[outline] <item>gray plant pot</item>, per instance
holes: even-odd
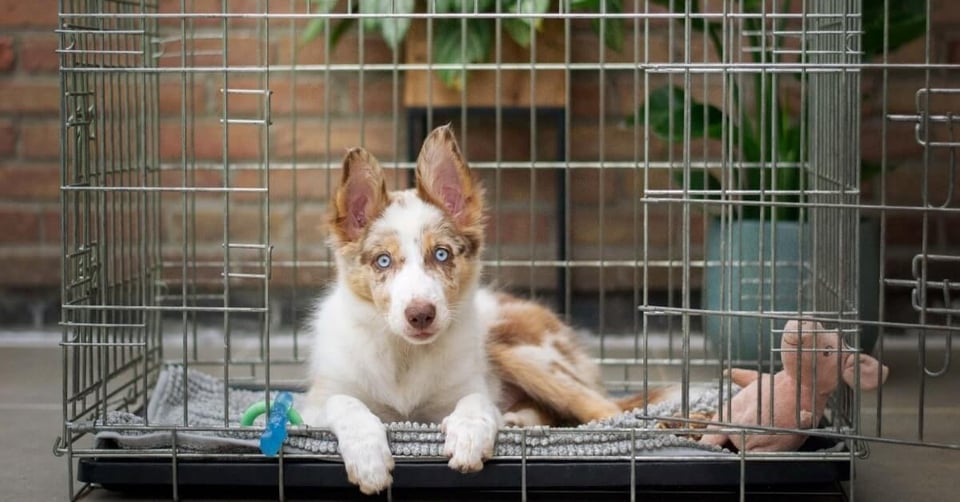
[[[727,222],[722,226],[720,219],[712,219],[708,225],[706,237],[706,260],[702,298],[703,308],[711,311],[752,313],[793,312],[800,310],[798,300],[804,272],[800,259],[810,261],[809,229],[799,222],[746,220]],[[766,369],[771,361],[776,364],[780,358],[770,350],[780,345],[779,335],[774,335],[774,329],[781,330],[786,321],[748,315],[705,315],[703,321],[704,332],[713,347],[724,360],[732,359],[735,366],[756,367],[758,363]],[[805,291],[803,297],[810,296]]]

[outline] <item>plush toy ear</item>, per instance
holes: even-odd
[[[877,359],[865,354],[848,354],[844,360],[842,376],[847,385],[852,387],[856,384],[855,375],[859,359],[860,382],[861,389],[866,390],[873,390],[877,388],[879,384],[885,382],[888,376],[889,370],[887,366],[881,364]]]
[[[481,225],[483,216],[483,200],[482,189],[479,183],[473,176],[461,153],[453,132],[449,125],[437,127],[425,140],[417,160],[416,179],[417,190],[420,198],[443,209],[461,229]]]
[[[781,346],[787,345],[795,347],[800,344],[800,340],[799,323],[795,320],[791,319],[785,324],[781,342]]]
[[[347,153],[343,161],[343,168],[341,182],[333,199],[333,205],[331,213],[331,222],[334,232],[341,242],[351,242],[361,237],[368,224],[381,214],[387,205],[388,198],[384,179],[378,161],[363,148],[354,148]]]

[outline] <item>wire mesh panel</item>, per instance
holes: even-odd
[[[142,12],[126,2],[106,2],[100,7],[107,16],[90,19],[71,19],[59,26],[61,64],[62,114],[61,144],[62,179],[63,277],[62,301],[64,398],[64,423],[88,423],[105,415],[110,408],[144,406],[161,360],[161,318],[157,302],[160,268],[160,177],[158,153],[157,77],[144,73],[128,73],[120,70],[151,66],[156,20],[144,17],[114,18],[112,14]],[[60,446],[70,448],[85,431],[68,427]],[[80,4],[64,6],[77,12],[87,12]],[[116,71],[87,72],[108,68]]]
[[[361,145],[380,159],[391,189],[408,187],[422,139],[436,125],[452,123],[469,164],[486,186],[485,282],[548,305],[582,331],[612,393],[646,393],[663,386],[675,390],[676,409],[665,416],[641,410],[655,425],[612,428],[609,432],[632,446],[597,455],[538,456],[531,447],[578,431],[517,431],[521,453],[498,457],[476,484],[430,469],[425,487],[556,488],[558,466],[576,466],[582,474],[562,489],[671,487],[691,469],[745,498],[750,485],[844,481],[871,441],[958,449],[955,438],[929,435],[925,410],[939,405],[926,388],[949,370],[957,286],[955,164],[953,64],[933,64],[930,4],[919,12],[902,2],[816,1],[561,1],[367,2],[349,1],[61,0],[58,29],[62,92],[62,151],[64,431],[56,451],[69,457],[70,496],[84,493],[73,485],[77,460],[82,481],[126,488],[133,473],[173,490],[203,484],[267,487],[282,499],[287,489],[347,485],[335,451],[285,451],[276,461],[247,450],[206,450],[203,438],[253,434],[236,423],[235,397],[303,386],[310,339],[303,325],[323,287],[335,279],[326,218],[345,149]],[[777,372],[786,358],[870,353],[887,363],[891,344],[919,357],[919,368],[891,368],[914,376],[920,401],[908,405],[917,434],[901,435],[884,428],[884,393],[861,393],[859,361],[851,385],[817,396],[824,418],[808,426],[767,427],[734,421],[734,370]],[[800,434],[811,438],[800,451],[728,450],[714,457],[692,450],[668,457],[636,452],[637,439],[729,434],[732,444],[771,433]],[[819,323],[816,333],[838,332],[843,343],[828,347],[782,347],[788,321]],[[153,423],[159,401],[182,402],[174,417]],[[802,393],[798,386],[769,397],[774,403]],[[710,411],[700,404],[705,391],[717,396]],[[217,403],[197,402],[202,391]]]

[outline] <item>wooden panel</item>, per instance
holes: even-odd
[[[529,69],[519,70],[500,70],[500,106],[505,107],[528,107],[532,104],[541,107],[564,107],[565,101],[564,74],[562,70],[541,70],[536,72],[536,86],[532,100],[530,85],[532,73]],[[429,100],[435,107],[461,106],[461,90],[448,88],[433,72],[428,79],[428,71],[407,71],[405,81],[404,104],[409,107],[424,107],[428,104],[428,86],[432,89]],[[469,71],[466,80],[466,105],[470,107],[493,107],[496,103],[496,79],[494,71]],[[543,29],[537,33],[537,61],[562,63],[564,59],[564,28],[561,20],[551,20],[544,23]],[[405,40],[405,58],[408,63],[427,64],[426,20],[415,20]],[[530,51],[517,45],[505,31],[501,31],[502,43],[501,61],[505,63],[530,63]],[[491,47],[490,62],[495,59],[494,51]]]

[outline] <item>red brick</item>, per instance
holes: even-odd
[[[8,249],[0,248],[0,259],[4,264],[4,271],[2,282],[5,287],[21,287],[54,286],[59,285],[62,265],[59,246],[41,246],[35,249]]]
[[[300,30],[296,38],[287,37],[281,38],[278,37],[277,48],[277,64],[316,65],[324,64],[324,44],[322,37],[307,44],[302,44],[299,39]],[[301,30],[304,24],[299,24]],[[344,44],[341,42],[340,47]]]
[[[308,201],[325,200],[329,197],[326,169],[308,169],[298,168],[296,175],[296,187],[292,186],[294,170],[285,168],[270,168],[269,191],[270,200],[274,202],[291,201],[295,196],[298,201]],[[259,187],[263,186],[261,178],[263,173],[259,170],[239,170],[232,176],[232,186],[239,187]],[[237,200],[257,200],[257,194],[238,194]],[[331,176],[331,181],[336,182],[340,173],[335,173],[335,176]]]
[[[274,114],[290,114],[294,108],[300,116],[308,114],[322,114],[325,110],[324,96],[325,92],[325,84],[323,80],[315,77],[300,75],[296,78],[295,90],[293,80],[288,78],[277,79],[271,82],[271,89],[273,93],[271,100],[271,107]],[[331,102],[335,99],[336,94],[331,91]]]
[[[51,163],[8,163],[0,167],[0,200],[33,201],[58,201],[59,194],[60,174],[58,165]]]
[[[27,80],[17,79],[15,80],[0,80],[0,96],[4,96],[0,101],[0,113],[15,114],[55,114],[59,111],[60,97],[59,85],[56,80]]]
[[[960,40],[952,40],[946,43],[946,51],[945,49],[946,61],[948,63],[955,64],[960,62]],[[921,58],[921,59],[915,62],[919,63],[923,63],[925,61]],[[931,58],[932,63],[938,62]]]
[[[52,33],[48,35],[25,35],[20,39],[18,64],[20,69],[28,73],[54,73],[58,71],[59,67],[59,57],[56,51],[58,48],[58,40]]]
[[[927,87],[921,71],[895,74],[898,78],[889,78],[887,97],[888,113],[897,114],[916,114],[919,106],[927,105],[921,97],[918,104],[917,92]],[[933,113],[941,113],[954,112],[960,108],[960,95],[953,93],[931,93],[929,100],[929,110]],[[935,89],[955,89],[955,83],[952,77],[933,74],[929,86]],[[878,101],[880,98],[880,88],[878,84],[875,90]],[[875,113],[879,113],[879,103],[877,109]],[[910,127],[907,123],[903,125]]]
[[[328,206],[325,204],[309,204],[299,208],[296,217],[296,221],[298,236],[298,242],[302,245],[307,245],[315,252],[319,250],[325,249],[325,244],[328,237],[327,214]]]
[[[20,124],[20,157],[24,159],[33,160],[56,160],[59,156],[59,144],[57,140],[59,136],[59,124],[54,121],[43,121],[41,122],[25,122]]]
[[[922,235],[923,227],[919,217],[905,214],[892,214],[887,216],[886,222],[885,233],[886,244],[891,245],[902,244],[919,246],[922,241]]]
[[[262,52],[263,42],[251,34],[233,34],[226,45],[227,51],[227,66],[250,66],[262,64],[264,56]],[[189,67],[222,66],[224,45],[222,39],[218,38],[211,39],[203,38],[194,41],[188,45],[185,65]],[[163,46],[163,55],[159,61],[160,67],[178,67],[183,66],[181,62],[181,41],[173,40]],[[223,86],[221,77],[218,86]],[[228,76],[228,82],[233,79]]]
[[[526,169],[500,169],[499,196],[501,203],[517,203],[530,204],[532,189],[531,171]],[[556,178],[561,175],[558,171],[543,169],[538,169],[535,174],[536,192],[536,202],[552,203],[556,196]],[[487,203],[492,209],[496,201],[497,193],[496,170],[481,170],[481,178],[487,190]]]
[[[255,205],[235,204],[230,207],[230,222],[228,240],[234,243],[261,243],[260,233],[263,222],[262,212]],[[223,206],[219,204],[198,203],[196,212],[192,215],[196,225],[192,239],[197,243],[222,243],[224,239],[224,217]],[[275,210],[270,213],[271,240],[283,241],[288,240],[292,223],[288,210]],[[179,209],[168,212],[164,222],[165,230],[164,234],[174,243],[181,243],[183,238],[182,213]]]
[[[320,65],[325,64],[325,50],[323,36],[305,44],[300,43],[299,38],[302,31],[298,31],[296,49],[294,47],[289,39],[280,39],[276,46],[277,50],[277,64],[283,64]],[[336,64],[355,64],[359,62],[358,35],[355,30],[348,33],[339,40],[338,44],[330,49],[330,62]],[[364,55],[363,62],[369,64],[393,63],[393,53],[378,35],[373,35],[366,33],[364,37]],[[296,53],[296,61],[294,61],[294,49]],[[399,60],[403,62],[402,55]]]
[[[361,102],[359,79],[351,79],[347,89],[348,95],[346,101],[350,113],[369,115],[392,115],[394,108],[393,79],[391,74],[380,74],[372,73],[365,76],[363,88],[363,98]],[[398,109],[402,106],[403,92],[402,93],[403,76],[399,75],[397,98]]]
[[[600,136],[600,129],[596,123],[577,123],[571,129],[571,135],[570,148],[572,160],[585,161],[598,161],[600,154],[600,144],[602,139],[605,149],[605,160],[632,160],[643,155],[643,145],[634,145],[634,132],[632,128],[621,127],[617,124],[607,124],[604,130],[603,137]],[[650,143],[650,150],[651,160],[661,158],[665,150],[664,142],[654,139]],[[643,141],[644,133],[640,130],[640,141]]]
[[[552,241],[553,230],[552,219],[542,211],[535,211],[531,218],[529,211],[519,210],[511,210],[509,211],[501,211],[497,214],[492,214],[487,223],[486,234],[487,242],[492,245],[497,243],[501,245],[512,244],[540,244],[545,244]],[[499,236],[499,242],[495,240]]]
[[[164,80],[159,85],[159,111],[162,116],[168,116],[172,115],[179,116],[181,109],[183,97],[183,90],[180,82],[172,80]],[[203,115],[207,104],[206,87],[202,78],[198,78],[192,87],[188,85],[187,90],[188,95],[191,99],[187,100],[187,113],[199,116]]]
[[[279,115],[289,115],[295,106],[298,116],[323,113],[324,109],[324,79],[306,75],[297,75],[295,95],[292,79],[285,75],[272,78],[268,87],[272,92],[270,99],[271,115],[275,117]],[[261,118],[265,96],[258,94],[229,94],[228,99],[228,109],[230,117],[241,118]],[[231,89],[263,89],[263,82],[255,77],[239,77],[230,80]],[[223,109],[222,97],[217,86],[216,100],[214,100],[215,112],[219,117]],[[330,99],[332,104],[340,101],[333,91]]]
[[[570,45],[570,61],[579,63],[588,62],[599,63],[601,43],[598,34],[588,27],[573,30]],[[603,58],[606,63],[632,63],[636,61],[645,62],[644,36],[643,27],[641,22],[637,55],[634,57],[633,21],[626,21],[626,31],[623,42],[623,50],[617,52],[604,46]],[[671,62],[667,34],[664,30],[656,29],[655,24],[651,22],[649,49],[647,62],[655,63]],[[682,50],[682,40],[678,43],[673,44],[675,48],[680,47]]]
[[[41,217],[42,227],[41,231],[42,239],[44,243],[59,245],[61,241],[61,229],[60,210],[58,206],[51,209],[43,210]]]
[[[328,133],[330,149],[329,154],[332,161],[339,161],[346,149],[356,146],[363,146],[382,161],[388,161],[393,157],[395,150],[393,142],[394,131],[392,121],[376,119],[365,120],[365,141],[361,145],[360,122],[355,119],[339,119],[331,121],[329,131],[325,127],[325,122],[301,120],[297,123],[297,144],[296,153],[301,161],[324,161],[328,154],[326,150]],[[275,121],[273,128],[273,138],[272,149],[276,159],[290,159],[294,153],[293,142],[293,129],[290,121]]]
[[[887,123],[887,133],[885,139],[881,133],[882,129],[881,124],[878,120],[862,121],[861,130],[861,154],[864,161],[879,162],[882,154],[881,141],[886,144],[886,154],[888,161],[896,163],[905,159],[920,159],[922,154],[922,148],[917,142],[914,130],[914,124],[908,123]]]
[[[194,227],[190,242],[200,244],[219,243],[223,241],[223,226],[224,218],[222,209],[218,206],[207,207],[211,205],[198,203],[194,212],[187,217],[192,220]],[[179,244],[188,238],[183,234],[183,212],[178,208],[175,210],[167,211],[162,219],[163,233],[166,242]]]
[[[9,121],[4,120],[0,122],[0,157],[11,157],[15,155],[17,134],[13,123]]]
[[[925,58],[925,48],[926,44],[925,37],[922,36],[904,45],[888,55],[888,63],[892,64],[911,63],[923,63]],[[877,62],[882,62],[882,55],[875,58]],[[933,57],[930,62],[938,62]],[[956,62],[954,59],[948,62]]]
[[[223,11],[222,0],[193,0],[186,3],[187,13],[219,14]],[[229,0],[226,11],[230,13],[262,13],[264,2],[257,0]],[[295,6],[291,7],[289,1],[272,1],[269,6],[269,13],[283,13],[303,11],[305,2],[295,2]],[[180,13],[180,3],[173,1],[161,1],[158,6],[161,13]],[[208,18],[195,18],[193,22],[198,27],[220,26],[223,19],[216,17]],[[230,23],[231,27],[250,27],[263,20],[256,19],[231,19]],[[272,21],[271,28],[278,24],[284,27],[289,23],[285,21]],[[180,24],[178,19],[175,23]]]
[[[179,165],[177,168],[162,170],[160,178],[160,186],[171,188],[177,188],[185,186],[189,187],[206,188],[218,188],[222,187],[222,171],[219,169],[196,169],[194,172],[186,174],[186,179],[184,179],[184,174]],[[179,204],[183,201],[184,193],[177,191],[165,191],[162,195],[164,203]],[[207,193],[196,196],[199,198],[208,197],[213,197],[222,198],[222,194],[215,194]]]
[[[495,129],[495,121],[491,118],[479,116],[469,116],[467,134],[463,133],[458,113],[455,117],[444,117],[444,120],[451,120],[465,155],[469,162],[492,162],[496,160],[497,136]],[[514,119],[505,116],[500,133],[500,161],[528,163],[534,157],[531,153],[531,137],[533,133],[527,119]],[[553,122],[541,119],[537,125],[537,151],[536,160],[553,160],[557,158],[556,134]],[[434,125],[440,124],[440,119],[434,119]]]
[[[575,117],[593,117],[597,116],[599,108],[598,76],[597,72],[583,72],[578,74],[571,81],[570,113]]]
[[[635,225],[633,215],[629,210],[617,210],[609,209],[604,212],[604,217],[601,223],[599,211],[595,208],[577,208],[572,211],[572,226],[570,230],[574,244],[587,245],[593,244],[605,246],[614,245],[631,245],[634,241],[634,237],[642,222],[641,214],[637,217]],[[600,230],[603,226],[602,236]]]
[[[601,171],[603,180],[603,204],[609,207],[620,202],[624,193],[624,175],[620,169],[602,169],[589,168],[573,170],[571,174],[571,186],[570,195],[574,205],[584,205],[596,207],[600,201]]]
[[[9,71],[13,68],[15,57],[14,38],[7,36],[0,37],[0,71],[4,72]]]
[[[205,119],[197,122],[193,130],[195,150],[190,157],[196,160],[211,161],[222,161],[223,127],[217,120]],[[259,160],[261,143],[260,134],[261,126],[242,124],[234,124],[229,126],[229,150],[228,155],[231,160]],[[160,134],[160,149],[161,159],[165,161],[173,161],[180,160],[185,154],[181,148],[181,139],[183,135],[180,122],[176,120],[161,121]],[[188,149],[190,143],[188,139]]]
[[[332,278],[332,269],[324,267],[306,267],[302,266],[295,269],[292,267],[276,267],[275,265],[271,284],[278,285],[289,285],[293,283],[295,274],[297,283],[299,288],[316,287],[320,287],[329,283]]]
[[[0,0],[0,28],[36,28],[53,29],[57,26],[58,0],[34,0],[30,1],[12,0]]]
[[[34,209],[24,209],[13,207],[0,207],[0,226],[3,230],[0,234],[0,244],[11,244],[36,243],[40,242],[40,221]]]
[[[936,25],[940,24],[947,25],[952,25],[960,23],[960,9],[956,9],[956,3],[952,0],[931,0],[931,21]]]

